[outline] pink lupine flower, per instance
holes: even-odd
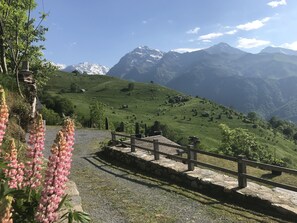
[[[24,186],[28,186],[28,187],[33,189],[41,185],[41,180],[42,176],[40,170],[41,172],[43,161],[43,154],[44,146],[45,134],[45,130],[42,118],[42,115],[39,114],[32,123],[29,138],[28,146],[26,155],[29,160],[26,163]]]
[[[8,107],[6,103],[5,94],[5,92],[1,85],[0,86],[0,154],[2,153],[1,148],[5,132],[7,125],[9,115],[8,111]]]
[[[14,189],[22,188],[23,177],[24,173],[23,168],[24,170],[24,164],[20,162],[18,162],[17,155],[18,157],[18,153],[16,148],[15,143],[13,139],[11,139],[10,142],[8,150],[9,151],[4,158],[7,163],[8,169],[5,169],[4,171],[5,175],[8,179],[8,186],[11,188],[16,188]]]
[[[0,215],[0,222],[3,223],[13,223],[12,215],[11,211],[12,207],[11,205],[13,198],[10,196],[6,196],[2,201],[1,206],[2,204],[5,208],[5,212],[0,214],[4,214],[2,215]]]
[[[74,125],[74,121],[71,119],[67,118],[64,122],[63,128],[62,130],[66,136],[66,152],[67,150],[65,161],[65,166],[67,174],[66,176],[68,176],[70,173],[71,164],[72,160],[72,152],[74,148],[73,149],[74,141],[75,129]]]
[[[51,155],[50,155],[45,176],[44,186],[41,194],[41,198],[38,206],[36,215],[35,217],[38,222],[43,223],[52,223],[58,219],[57,209],[64,193],[71,165],[72,148],[74,139],[74,128],[73,121],[69,120],[70,121],[65,121],[65,124],[62,130],[58,133],[54,144],[51,149]]]

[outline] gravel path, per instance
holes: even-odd
[[[110,133],[106,131],[102,131],[87,129],[76,129],[75,146],[72,170],[70,178],[76,183],[81,196],[84,210],[90,214],[93,222],[98,223],[103,222],[109,223],[140,222],[144,223],[149,222],[200,222],[198,223],[208,222],[275,222],[275,219],[245,210],[229,205],[221,203],[198,193],[184,189],[150,177],[113,165],[107,161],[94,155],[102,146],[102,142],[110,139]],[[46,148],[50,148],[54,138],[59,128],[50,126],[46,132]]]

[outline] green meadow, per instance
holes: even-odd
[[[74,105],[76,115],[89,119],[90,114],[89,105],[97,101],[105,104],[105,117],[108,118],[111,128],[116,129],[122,121],[125,123],[125,132],[133,135],[136,121],[140,124],[140,130],[144,133],[144,124],[151,127],[156,120],[162,124],[166,124],[173,136],[174,140],[182,144],[187,144],[188,136],[198,136],[201,142],[200,148],[210,151],[217,151],[221,140],[221,130],[218,124],[225,123],[231,128],[243,128],[255,134],[258,141],[263,145],[278,159],[286,158],[289,167],[296,167],[297,159],[297,147],[293,140],[289,140],[282,134],[271,129],[266,121],[259,119],[253,122],[243,114],[203,98],[186,96],[181,93],[153,83],[139,83],[133,82],[133,89],[128,89],[131,82],[107,76],[95,75],[78,75],[71,73],[57,72],[49,81],[46,87],[46,91],[51,95],[58,95],[71,100]],[[190,100],[178,103],[169,103],[169,99],[178,95],[182,95]],[[70,84],[75,83],[80,89],[84,89],[86,92],[70,93]]]

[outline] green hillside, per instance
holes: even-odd
[[[121,122],[125,122],[126,132],[133,134],[136,122],[140,123],[140,128],[143,133],[145,124],[149,126],[153,125],[154,121],[158,121],[162,124],[166,124],[170,130],[170,134],[174,140],[186,145],[188,137],[194,135],[199,137],[201,141],[201,148],[212,151],[216,151],[220,144],[221,136],[220,123],[225,123],[231,128],[239,127],[246,129],[256,134],[257,140],[267,147],[272,154],[276,154],[276,158],[280,159],[286,157],[289,162],[289,166],[294,166],[297,161],[297,153],[296,146],[293,141],[286,139],[284,135],[267,128],[269,123],[259,120],[255,123],[250,122],[243,114],[201,98],[188,97],[190,100],[179,103],[169,103],[168,99],[182,94],[173,90],[169,89],[153,83],[133,83],[133,90],[128,90],[129,81],[122,80],[108,76],[101,76],[97,75],[93,76],[69,74],[69,73],[57,72],[47,85],[46,91],[52,96],[57,95],[71,100],[75,107],[75,112],[77,116],[89,118],[89,105],[94,102],[99,101],[106,105],[106,110],[105,115],[108,119],[112,127],[117,128]],[[70,93],[70,85],[74,83],[86,92],[78,93]]]

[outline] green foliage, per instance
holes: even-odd
[[[235,156],[243,155],[249,159],[258,161],[266,159],[268,154],[265,152],[265,148],[258,143],[254,134],[250,133],[245,129],[239,128],[231,129],[225,124],[220,124],[220,127],[222,131],[222,138],[220,150],[226,155]]]
[[[0,75],[0,82],[2,86],[3,86],[11,91],[15,91],[17,90],[17,86],[15,81],[12,75]]]
[[[253,122],[255,122],[258,118],[257,113],[255,112],[250,112],[247,114],[247,118],[251,120]]]
[[[37,86],[38,89],[41,89],[46,86],[47,83],[57,69],[57,67],[56,67],[49,62],[44,59],[42,59],[42,57],[37,58],[35,57],[31,57],[30,65],[30,69],[33,73]]]
[[[49,125],[57,125],[61,124],[62,120],[58,113],[54,112],[52,109],[48,109],[44,106],[43,105],[41,112],[42,115],[44,120],[46,120],[46,124]]]
[[[177,131],[172,130],[169,126],[165,124],[161,124],[161,122],[156,120],[152,126],[148,128],[148,135],[154,135],[156,131],[157,132],[161,132],[163,136],[167,137],[168,138],[173,141],[178,141],[180,137],[179,136]]]
[[[130,91],[134,90],[135,84],[132,82],[128,84],[128,91]]]
[[[11,116],[17,117],[18,123],[22,128],[26,129],[27,125],[28,126],[30,119],[29,115],[30,111],[30,108],[28,104],[24,102],[25,101],[20,98],[16,98],[18,97],[14,98],[14,102],[10,109],[10,116],[13,117]]]
[[[90,119],[91,127],[94,127],[100,129],[104,129],[105,125],[104,127],[105,122],[104,115],[105,110],[104,107],[105,107],[103,103],[97,101],[89,106],[90,114]]]
[[[30,15],[33,15],[32,11],[37,7],[35,0],[16,0],[12,1],[8,0],[2,0],[0,4],[1,11],[0,16],[0,37],[1,35],[0,44],[0,72],[13,75],[17,82],[17,87],[20,92],[21,89],[18,83],[18,71],[23,61],[28,61],[31,65],[31,69],[34,73],[34,77],[39,88],[44,86],[49,76],[56,68],[44,60],[42,50],[46,49],[39,43],[45,40],[45,34],[48,29],[40,25],[46,16],[43,12],[39,18],[34,18]]]
[[[75,70],[71,72],[74,73],[72,74],[78,75],[81,73],[77,70]]]
[[[70,92],[73,93],[78,93],[80,89],[79,85],[76,83],[71,83],[70,86]]]
[[[124,132],[125,130],[125,126],[124,122],[120,122],[119,126],[116,128],[116,131],[120,132]]]
[[[186,102],[190,100],[190,97],[189,96],[181,95],[175,95],[173,96],[169,96],[168,98],[168,102],[172,104],[180,103],[182,102]]]
[[[15,201],[12,206],[14,211],[13,214],[14,223],[30,223],[35,222],[35,217],[36,209],[38,205],[41,195],[38,191],[32,191],[30,195],[30,198],[28,200],[28,195],[29,191],[23,190],[17,190],[19,191],[14,191],[14,197]]]
[[[270,126],[277,132],[281,133],[282,134],[287,138],[290,139],[295,139],[294,137],[296,133],[297,135],[297,128],[294,124],[284,120],[279,119],[275,117],[272,117],[269,121]]]
[[[283,120],[281,120],[275,117],[271,117],[273,118],[270,118],[269,123],[271,126],[271,127],[276,129],[277,128],[283,125],[284,124]]]
[[[291,138],[293,135],[294,134],[294,130],[290,127],[287,127],[283,129],[283,134],[287,136],[289,138]]]
[[[91,222],[91,219],[88,213],[79,211],[77,211],[70,209],[69,211],[62,216],[61,220],[67,220],[68,223],[73,223],[78,222],[83,223],[87,223]]]
[[[29,197],[28,190],[23,189],[21,190],[16,189],[12,189],[8,187],[7,179],[4,174],[4,168],[7,168],[7,166],[2,164],[5,162],[0,157],[0,179],[1,177],[0,186],[0,214],[2,213],[3,203],[8,198],[6,197],[11,197],[11,198],[13,202],[11,202],[13,210],[13,214],[12,218],[14,223],[30,223],[35,222],[34,218],[34,214],[38,204],[38,202],[40,198],[40,193],[37,191],[32,192]]]
[[[55,111],[61,115],[71,116],[74,112],[74,107],[72,102],[66,98],[60,97],[55,97],[55,105],[53,109]]]
[[[47,108],[52,110],[57,113],[62,117],[63,115],[70,116],[74,114],[74,106],[72,102],[68,99],[60,96],[52,96],[45,92],[46,93],[41,94],[40,97],[42,103],[46,105]]]

